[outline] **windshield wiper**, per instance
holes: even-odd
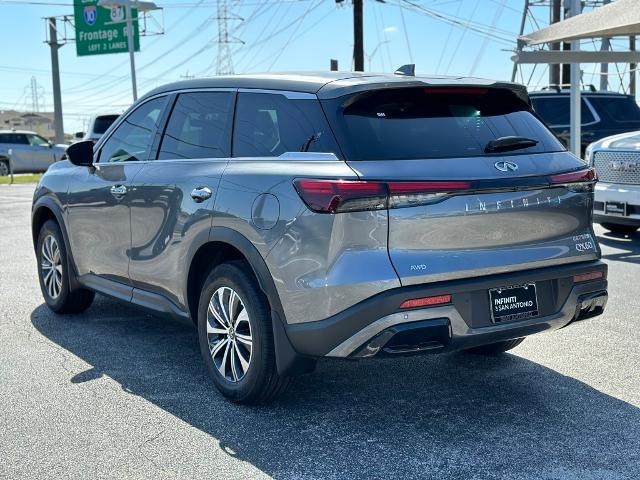
[[[505,136],[489,141],[484,149],[484,153],[496,153],[517,150],[536,146],[539,142],[531,138],[515,136]]]

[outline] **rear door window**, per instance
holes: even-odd
[[[596,108],[599,112],[603,111],[614,120],[618,122],[640,122],[640,108],[633,98],[634,97],[620,96],[594,96],[587,98]]]
[[[303,151],[314,152],[333,153],[339,156],[338,148],[318,100],[314,98],[303,99],[287,98],[284,94],[270,93],[251,93],[241,92],[238,97],[233,139],[233,157],[269,157],[278,156],[286,152],[299,152]]]
[[[565,95],[557,97],[549,96],[532,97],[531,99],[534,110],[548,125],[553,127],[570,126],[570,98]],[[581,100],[581,121],[582,125],[590,124],[596,121],[589,107],[583,97]]]
[[[158,155],[158,159],[187,159],[210,158],[222,158],[230,156],[230,142],[234,92],[220,91],[184,93],[179,95],[174,106],[163,135]]]
[[[536,146],[510,152],[508,154],[535,153],[565,150],[552,134],[529,110],[529,105],[509,90],[481,88],[412,88],[384,89],[326,101],[326,110],[344,152],[349,160],[380,160],[466,157],[486,155],[485,148],[490,141],[504,136],[519,136],[533,139],[539,142]]]

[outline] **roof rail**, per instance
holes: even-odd
[[[569,84],[553,84],[540,88],[544,91],[549,90],[553,90],[557,92],[561,92],[563,90],[567,90],[572,86]],[[590,84],[586,85],[582,85],[583,89],[592,92],[596,92],[598,91],[594,85],[593,84]]]
[[[403,65],[397,69],[394,73],[395,75],[410,76],[415,76],[415,64],[405,64],[407,65]]]

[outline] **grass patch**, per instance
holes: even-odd
[[[37,183],[43,174],[39,173],[37,174],[18,174],[14,175],[13,180],[13,184],[33,183]],[[0,184],[7,184],[11,183],[11,176],[0,176]]]

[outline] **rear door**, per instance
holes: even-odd
[[[159,132],[153,158],[135,179],[133,185],[136,193],[131,205],[132,235],[130,277],[135,288],[164,296],[179,306],[186,306],[185,289],[189,255],[194,253],[193,248],[207,238],[212,221],[212,209],[222,173],[230,158],[232,120],[235,90],[224,89],[211,89],[204,91],[183,92],[177,95],[163,132]],[[141,302],[154,300],[134,289],[134,295]]]
[[[584,163],[566,151],[550,132],[531,114],[526,100],[505,89],[479,88],[424,88],[420,87],[369,92],[354,98],[343,98],[326,104],[349,164],[363,180],[385,181],[388,189],[389,255],[403,285],[482,275],[597,258],[598,253],[591,226],[592,182],[574,184],[575,177],[556,177],[560,173],[586,169]],[[525,137],[536,142],[534,146],[489,152],[487,147],[492,140],[511,136]]]
[[[26,134],[20,133],[7,134],[7,142],[6,147],[11,159],[13,172],[18,173],[33,171],[35,164],[30,150],[31,150]]]

